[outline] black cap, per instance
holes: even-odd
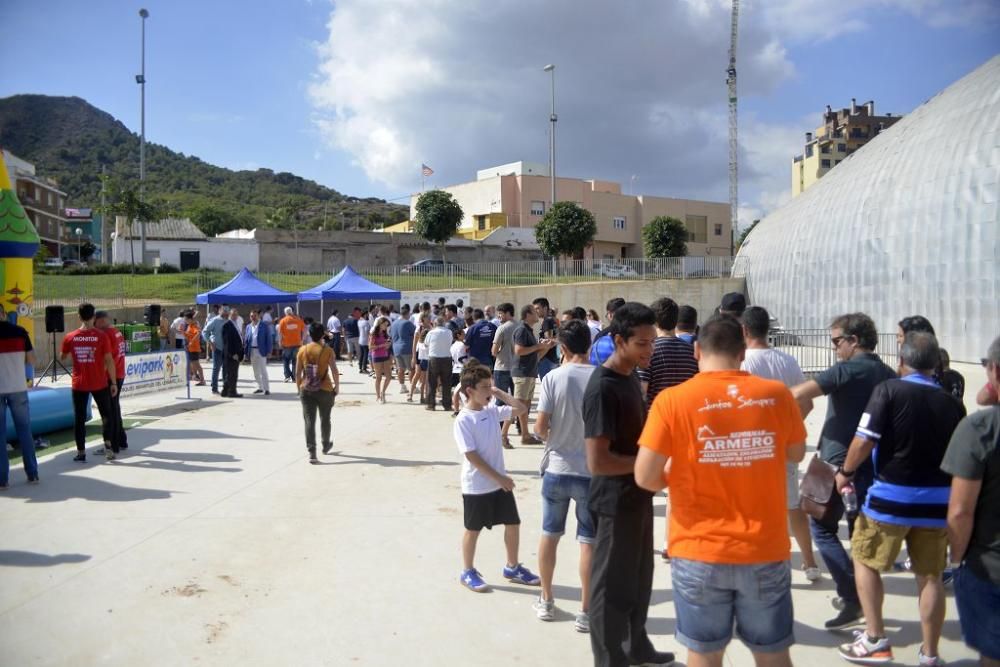
[[[734,314],[741,317],[747,306],[746,297],[741,293],[732,292],[724,295],[721,301],[720,310],[725,312]]]

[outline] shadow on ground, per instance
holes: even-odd
[[[92,557],[86,554],[72,553],[57,554],[51,555],[27,551],[11,550],[0,550],[0,566],[19,567],[48,567],[68,563],[78,563],[88,561]]]

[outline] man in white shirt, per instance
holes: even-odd
[[[184,335],[184,332],[186,328],[186,321],[184,317],[184,311],[180,311],[177,316],[172,322],[170,326],[172,337],[175,343],[175,349],[185,350],[186,346],[186,339]]]
[[[542,379],[535,427],[539,438],[546,443],[541,465],[543,510],[542,535],[538,553],[542,592],[533,607],[539,619],[550,622],[555,616],[552,586],[558,542],[564,531],[570,500],[574,500],[577,522],[576,537],[580,545],[581,611],[576,615],[575,629],[580,632],[590,632],[589,613],[590,575],[595,534],[595,525],[588,506],[590,474],[587,464],[582,409],[584,393],[595,367],[589,363],[588,354],[591,342],[590,331],[586,323],[579,320],[569,320],[559,328],[558,337],[563,363]]]
[[[327,329],[332,333],[332,340],[331,345],[335,359],[339,359],[340,355],[340,347],[342,332],[342,323],[338,316],[339,311],[335,309],[327,321]]]
[[[442,404],[447,409],[451,399],[451,383],[452,365],[451,346],[454,340],[453,334],[444,317],[440,316],[435,320],[435,328],[428,332],[424,340],[428,350],[428,393],[426,410],[435,411],[436,395],[438,385],[442,386]]]
[[[804,375],[795,357],[769,346],[767,340],[770,323],[769,313],[762,307],[755,306],[745,309],[741,319],[747,349],[740,369],[756,376],[781,381],[789,388],[805,382]],[[789,522],[792,534],[802,553],[803,570],[808,581],[815,582],[821,578],[821,572],[817,564],[813,551],[808,518],[799,507],[799,472],[797,463],[786,462],[786,488]]]

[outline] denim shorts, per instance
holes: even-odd
[[[723,650],[732,639],[734,619],[737,635],[753,652],[776,653],[794,644],[790,568],[788,561],[743,565],[719,564],[671,558],[672,583],[677,621],[676,639],[691,651],[707,653]]]
[[[588,505],[590,479],[586,477],[545,472],[542,484],[542,531],[544,535],[556,537],[564,535],[570,500],[574,500],[577,522],[576,541],[585,544],[593,544],[596,532],[594,524]]]
[[[963,564],[955,573],[954,580],[955,595],[963,639],[968,646],[985,656],[994,660],[1000,660],[1000,614],[996,613],[1000,605],[1000,587],[980,577]]]
[[[493,373],[493,382],[495,387],[505,392],[512,394],[514,390],[513,381],[510,371],[494,370]],[[497,405],[504,405],[504,403],[497,398]]]

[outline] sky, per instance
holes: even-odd
[[[557,175],[617,181],[636,193],[728,202],[728,112],[725,80],[730,36],[730,0],[296,0],[146,0],[145,4],[114,0],[2,0],[0,22],[8,39],[0,45],[0,97],[22,93],[79,96],[139,131],[140,7],[146,7],[146,140],[227,168],[288,171],[357,197],[374,196],[403,203],[421,187],[421,164],[433,169],[427,188],[474,180],[478,169],[520,160],[547,163],[552,78],[541,67],[555,64]],[[738,52],[740,152],[740,221],[744,225],[790,198],[791,158],[801,152],[805,132],[815,130],[827,103],[836,109],[875,99],[877,112],[906,113],[1000,52],[1000,1],[987,0],[742,0]]]

